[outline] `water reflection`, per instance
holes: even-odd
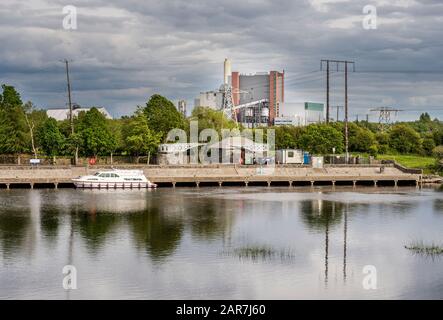
[[[195,292],[209,292],[208,296],[221,299],[230,297],[249,298],[368,298],[368,292],[362,290],[360,277],[362,265],[373,263],[383,271],[383,289],[372,294],[377,297],[423,296],[421,289],[430,286],[434,295],[441,295],[442,261],[425,261],[403,250],[404,240],[419,238],[425,233],[430,241],[441,242],[442,211],[443,203],[440,192],[415,190],[380,194],[367,192],[333,192],[311,193],[273,189],[272,194],[268,194],[269,189],[250,188],[224,189],[217,188],[179,189],[149,192],[104,190],[88,192],[73,190],[14,190],[0,194],[0,282],[0,296],[26,296],[28,291],[20,288],[26,281],[43,299],[50,295],[62,298],[100,298],[103,292],[113,298],[137,297],[195,298]],[[60,284],[61,266],[72,264],[82,271],[82,290],[67,292],[51,286],[55,283]],[[32,267],[26,272],[22,271],[24,259]],[[36,286],[32,279],[46,279]],[[99,288],[90,287],[88,281],[99,284]],[[395,278],[400,271],[402,280]]]
[[[189,201],[186,206],[186,211],[189,212],[189,222],[192,234],[196,238],[207,240],[213,240],[220,237],[224,238],[226,234],[226,230],[229,230],[232,223],[232,215],[228,213],[230,206],[228,202],[218,199],[210,198],[203,201]]]
[[[73,232],[78,232],[85,241],[87,246],[91,252],[96,253],[103,246],[111,231],[113,230],[120,219],[120,217],[115,215],[98,211],[89,211],[78,209],[71,212],[73,228]]]
[[[2,208],[0,212],[0,240],[3,258],[7,259],[12,257],[14,255],[20,255],[20,252],[28,249],[30,244],[29,239],[29,230],[31,226],[30,210],[26,209],[10,209]]]
[[[167,215],[164,215],[160,207],[156,206],[150,206],[147,211],[143,212],[133,213],[127,217],[128,222],[131,227],[134,239],[136,243],[137,247],[145,249],[149,256],[155,261],[160,261],[172,254],[180,242],[183,232],[184,226],[181,218],[168,217]]]
[[[314,200],[301,201],[301,211],[304,223],[312,230],[316,232],[324,232],[325,237],[324,240],[324,280],[325,286],[327,286],[329,277],[329,241],[331,231],[342,223],[343,223],[343,265],[342,269],[343,275],[343,281],[346,282],[346,268],[347,250],[348,216],[349,204],[343,202],[327,201],[320,199]]]
[[[433,206],[436,213],[443,214],[443,199],[435,199],[434,202]]]
[[[59,211],[56,207],[52,206],[42,206],[40,216],[40,221],[41,231],[45,239],[48,240],[49,244],[54,243],[54,240],[57,238],[58,234],[61,216]]]

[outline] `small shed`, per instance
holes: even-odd
[[[303,164],[304,160],[303,156],[303,152],[302,150],[292,149],[282,149],[276,151],[276,162],[279,164]]]

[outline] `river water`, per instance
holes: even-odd
[[[0,299],[379,299],[443,298],[443,257],[415,254],[404,247],[414,242],[443,244],[443,192],[441,188],[335,188],[322,187],[316,188],[256,187],[228,188],[186,188],[147,190],[78,190],[68,189],[0,190]],[[77,290],[63,289],[63,268],[66,264],[76,268]]]

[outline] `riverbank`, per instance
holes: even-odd
[[[260,166],[216,165],[161,166],[143,165],[125,165],[113,166],[117,169],[136,169],[143,170],[144,174],[153,182],[163,186],[173,187],[183,185],[192,185],[196,186],[213,185],[268,185],[313,185],[317,184],[346,185],[368,184],[376,186],[380,184],[388,185],[409,184],[420,185],[423,181],[422,170],[409,169],[396,164],[383,165],[383,171],[380,165],[327,165],[323,168],[313,168],[309,166],[290,165]],[[23,186],[28,187],[45,187],[72,186],[71,179],[83,175],[90,175],[100,170],[111,169],[111,166],[45,166],[39,167],[19,166],[0,167],[0,187],[6,188]]]

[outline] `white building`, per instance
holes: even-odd
[[[210,107],[210,108],[218,110],[222,108],[223,98],[223,93],[219,91],[209,91],[205,92],[201,92],[199,96],[195,98],[194,103],[194,107],[200,107],[198,106],[206,107]]]
[[[285,116],[275,117],[274,120],[274,125],[277,126],[301,126],[304,124],[303,121],[302,117],[298,116],[299,115],[296,115],[292,116]]]
[[[69,119],[69,112],[70,114],[69,108],[58,108],[54,109],[50,109],[46,110],[46,113],[48,117],[56,119],[57,121],[61,121]],[[73,117],[77,117],[80,112],[86,112],[90,110],[90,108],[77,108],[73,109]],[[103,107],[98,107],[100,108],[96,108],[108,119],[112,119],[112,117],[110,113]]]

